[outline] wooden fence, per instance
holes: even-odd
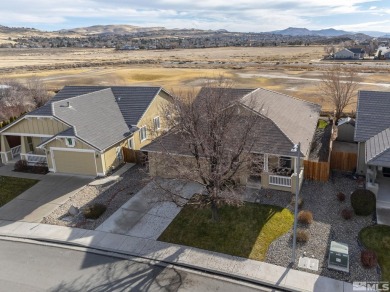
[[[330,172],[330,163],[328,162],[320,162],[304,160],[304,178],[306,179],[325,182],[329,180]]]
[[[357,162],[357,153],[340,152],[336,152],[332,151],[331,155],[330,164],[332,170],[348,171],[352,171],[356,168]]]
[[[129,149],[125,147],[121,148],[123,149],[124,161],[130,163],[137,163],[137,155],[135,150]]]

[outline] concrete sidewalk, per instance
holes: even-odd
[[[168,200],[161,200],[164,196],[164,191],[152,181],[137,193],[99,226],[95,230],[126,235],[148,239],[152,239],[156,240],[169,225],[182,208],[173,203]],[[169,180],[162,180],[161,185],[166,189],[171,189],[175,186],[175,193],[180,194],[183,198],[190,199],[194,193],[198,193],[202,192],[202,186],[196,183],[182,182],[175,182],[173,183]]]
[[[57,226],[36,223],[16,222],[0,220],[0,235],[50,241],[75,245],[125,254],[132,256],[148,258],[157,261],[181,265],[215,273],[253,281],[260,283],[294,291],[317,291],[324,292],[353,291],[352,284],[301,271],[286,268],[266,263],[204,250],[125,235],[113,234],[107,232]]]

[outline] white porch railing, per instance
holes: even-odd
[[[291,177],[287,176],[271,175],[269,177],[269,184],[272,185],[282,186],[287,187],[291,187]]]
[[[14,158],[21,153],[21,145],[18,145],[18,146],[11,148],[11,152],[12,158]]]
[[[26,160],[28,165],[45,164],[47,164],[47,159],[45,155],[27,154],[19,154],[21,155],[21,159]]]

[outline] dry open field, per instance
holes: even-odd
[[[317,90],[317,85],[321,76],[321,70],[330,64],[319,61],[323,53],[322,47],[278,47],[276,48],[234,48],[200,49],[157,51],[115,51],[111,49],[8,49],[0,50],[0,77],[24,79],[34,75],[39,76],[45,81],[50,89],[54,91],[65,85],[158,85],[175,92],[184,91],[200,87],[205,80],[217,78],[220,74],[233,81],[236,87],[247,87],[252,88],[261,87],[282,92],[299,98],[323,104],[324,110],[330,110],[329,104],[321,99]],[[390,91],[389,63],[373,63],[351,62],[345,66],[351,66],[359,73],[360,89]],[[350,112],[355,109],[354,105],[349,108]]]

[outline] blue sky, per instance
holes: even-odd
[[[171,28],[226,29],[230,31],[255,32],[268,31],[282,29],[289,27],[305,27],[311,29],[335,28],[351,31],[377,31],[390,32],[390,0],[274,0],[270,1],[254,0],[160,0],[154,1],[124,0],[11,0],[2,2],[0,12],[0,24],[8,26],[19,26],[32,27],[50,31],[65,28],[71,28],[101,24],[127,24],[139,26],[160,26]]]

